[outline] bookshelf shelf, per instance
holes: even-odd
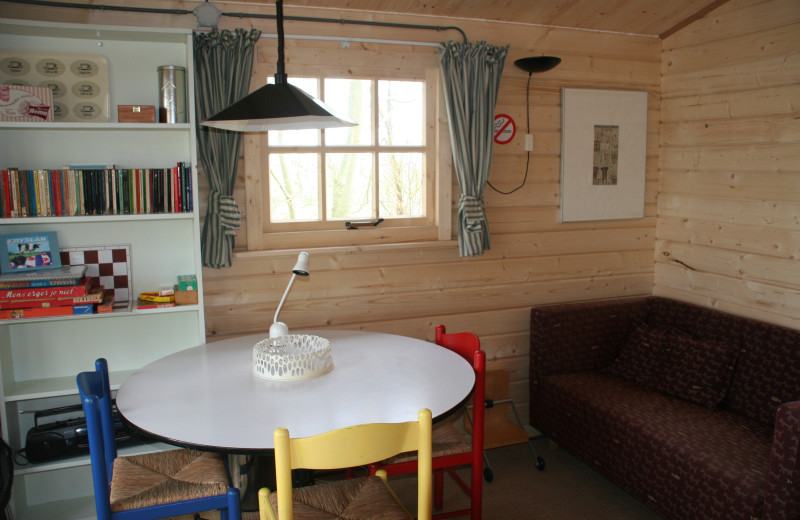
[[[97,123],[65,122],[0,122],[0,128],[27,131],[40,131],[44,130],[49,131],[140,131],[144,132],[161,131],[179,131],[186,132],[189,128],[189,123],[183,123],[165,124],[159,123],[121,123],[117,122]]]
[[[24,448],[27,433],[34,423],[32,412],[79,403],[75,381],[76,373],[93,369],[95,358],[104,357],[110,361],[112,389],[146,363],[205,341],[197,192],[191,194],[195,212],[16,218],[0,218],[4,234],[55,231],[61,248],[129,245],[131,295],[176,283],[178,275],[195,274],[198,281],[199,304],[137,311],[129,307],[102,314],[0,320],[0,432],[14,451]],[[104,55],[109,64],[109,121],[93,123],[61,122],[39,123],[0,122],[0,168],[61,170],[65,164],[112,164],[121,169],[170,167],[181,161],[191,166],[192,186],[197,186],[197,154],[195,138],[192,39],[191,30],[101,26],[0,19],[0,49]],[[51,518],[74,520],[95,517],[89,460],[87,455],[16,467],[11,506],[16,520]],[[158,105],[157,67],[167,64],[185,66],[186,72],[188,124],[122,123],[116,122],[116,104]],[[164,449],[164,445],[148,445],[147,449]],[[123,454],[138,449],[125,447]],[[50,416],[39,423],[51,422]]]

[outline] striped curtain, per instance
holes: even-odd
[[[484,210],[484,191],[488,178],[492,158],[493,142],[493,114],[501,75],[509,46],[496,47],[483,42],[471,43],[444,42],[440,62],[455,170],[462,193],[458,206],[457,232],[460,256],[475,256],[490,248],[489,232]]]
[[[240,226],[240,214],[233,196],[233,190],[237,173],[239,150],[243,134],[199,125],[203,121],[242,98],[248,93],[255,45],[261,34],[260,30],[253,29],[249,31],[243,29],[214,31],[194,34],[194,64],[198,155],[210,188],[208,204],[202,232],[202,266],[215,268],[230,267],[236,231]]]

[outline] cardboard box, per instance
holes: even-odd
[[[29,122],[50,122],[54,120],[52,90],[49,88],[18,85],[0,85],[0,121]]]
[[[154,105],[118,105],[118,122],[123,123],[155,123],[155,115],[156,113]]]
[[[178,278],[177,291],[183,291],[198,290],[197,280],[195,275],[179,275]]]
[[[196,290],[187,290],[185,291],[177,291],[175,294],[175,304],[180,305],[197,304],[199,300],[198,291]]]

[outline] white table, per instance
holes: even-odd
[[[467,399],[474,385],[474,370],[466,360],[449,350],[429,342],[397,335],[358,331],[325,330],[296,332],[314,334],[330,339],[334,364],[332,372],[311,379],[296,381],[272,381],[252,375],[252,346],[268,334],[245,336],[201,345],[162,358],[142,368],[123,382],[116,396],[117,407],[128,422],[168,443],[205,450],[244,454],[272,453],[274,428],[287,427],[293,437],[303,437],[357,424],[416,420],[418,409],[429,408],[434,418],[445,415]]]

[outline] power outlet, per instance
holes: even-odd
[[[533,151],[533,135],[531,134],[526,134],[525,137],[525,150],[531,152],[529,151]]]

